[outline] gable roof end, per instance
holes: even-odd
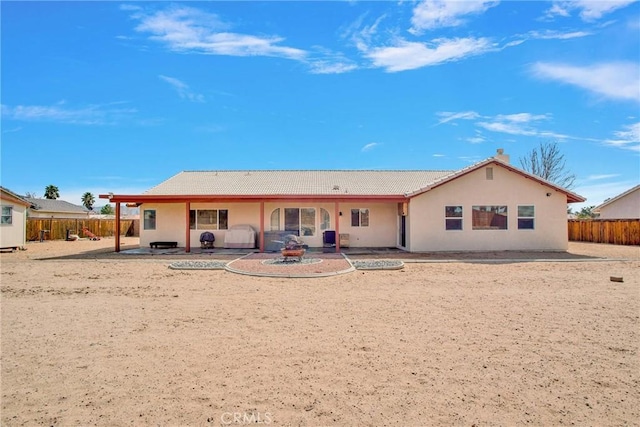
[[[3,194],[4,198],[23,205],[27,207],[31,207],[31,203],[24,198],[20,196],[8,189],[1,186],[0,185],[0,190]]]
[[[598,211],[599,210],[603,207],[604,207],[634,192],[635,191],[640,189],[640,184],[639,184],[634,187],[614,197],[607,200],[595,208],[594,210]]]
[[[461,177],[490,164],[494,164],[515,173],[549,187],[566,195],[568,203],[585,202],[585,198],[538,176],[513,166],[512,165],[494,157],[492,157],[452,173],[437,180],[428,186],[406,194],[407,197],[411,198],[436,188],[449,182]]]

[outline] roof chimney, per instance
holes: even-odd
[[[504,149],[500,148],[498,148],[495,156],[493,157],[496,159],[508,164],[510,163],[510,156],[506,154],[504,154]]]

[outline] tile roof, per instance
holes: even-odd
[[[33,205],[32,209],[39,211],[52,212],[80,213],[85,213],[89,212],[85,207],[73,204],[62,200],[46,199],[24,197],[24,199],[31,203]]]
[[[187,171],[181,172],[145,192],[144,195],[227,195],[232,196],[241,195],[316,195],[321,196],[342,194],[375,196],[402,195],[425,187],[446,176],[450,175],[455,171],[438,171],[424,170],[420,171],[376,170],[237,170],[235,171]]]

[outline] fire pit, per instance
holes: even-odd
[[[284,262],[288,262],[290,258],[294,260],[300,262],[305,254],[306,250],[304,247],[304,243],[300,240],[298,236],[292,234],[285,236],[285,240],[282,242],[284,246],[281,250],[281,254]]]

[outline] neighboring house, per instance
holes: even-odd
[[[62,200],[38,198],[31,198],[25,197],[24,199],[33,205],[29,211],[29,218],[66,219],[88,219],[89,217],[90,211],[83,206],[76,205]]]
[[[5,188],[0,187],[0,203],[1,207],[0,228],[0,249],[16,249],[24,246],[26,242],[26,225],[27,209],[31,206],[29,202],[20,196]]]
[[[121,203],[135,203],[140,206],[141,227],[140,244],[145,246],[158,241],[173,241],[186,250],[200,245],[198,236],[206,230],[215,234],[215,247],[223,246],[225,232],[234,225],[249,224],[257,231],[260,251],[270,244],[271,234],[279,231],[299,234],[309,247],[323,247],[323,233],[330,230],[336,237],[336,251],[348,242],[349,247],[395,247],[411,252],[509,250],[566,250],[568,246],[567,227],[567,203],[584,202],[585,198],[509,164],[508,157],[499,150],[498,155],[458,171],[303,170],[267,171],[184,171],[139,195],[99,195],[115,204],[118,213]],[[116,233],[116,252],[120,248]]]
[[[599,219],[640,219],[640,184],[624,192],[619,195],[607,200],[603,203],[594,209],[594,212],[599,213]]]

